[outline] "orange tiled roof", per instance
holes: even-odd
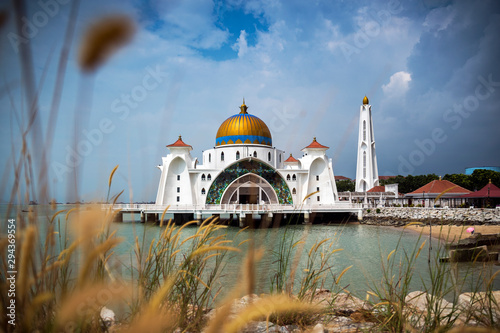
[[[172,144],[165,146],[169,148],[172,147],[188,147],[192,148],[192,146],[188,145],[182,141],[182,139],[180,135],[178,139],[178,140]]]
[[[329,149],[329,147],[322,145],[316,141],[316,137],[314,137],[313,140],[313,142],[308,146],[303,149],[310,148],[316,148],[325,149]]]
[[[283,161],[286,163],[294,163],[299,161],[293,157],[291,153],[290,156],[287,160]]]
[[[446,180],[434,180],[427,184],[412,192],[407,194],[423,194],[425,191],[425,194],[439,194],[445,191],[448,194],[467,194],[472,192],[451,182]]]
[[[368,192],[385,192],[385,186],[381,185],[377,186],[376,186],[367,191]]]
[[[343,180],[351,180],[350,178],[343,176],[334,176],[334,177],[336,181]]]

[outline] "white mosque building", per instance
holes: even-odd
[[[247,204],[298,206],[298,205],[315,207],[324,206],[334,206],[338,204],[338,195],[331,159],[325,154],[329,147],[322,145],[314,138],[311,143],[302,149],[303,157],[295,158],[291,155],[285,157],[285,152],[272,146],[272,135],[267,125],[259,118],[247,112],[248,108],[243,100],[240,112],[228,118],[220,126],[215,137],[215,147],[204,151],[201,163],[190,154],[192,147],[184,142],[181,137],[175,142],[167,146],[170,151],[158,167],[161,173],[155,205],[166,205],[191,207]]]

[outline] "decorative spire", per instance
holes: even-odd
[[[314,137],[313,140],[313,142],[316,142],[316,137]]]
[[[243,97],[243,103],[240,108],[241,109],[240,114],[247,114],[247,109],[249,108],[245,105],[245,101]]]
[[[492,182],[490,178],[489,180],[489,184],[492,184]]]
[[[363,99],[363,105],[365,105],[369,104],[369,101],[366,95],[365,96]]]

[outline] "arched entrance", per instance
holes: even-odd
[[[221,199],[221,204],[278,204],[279,202],[276,194],[271,185],[264,179],[252,173],[248,173],[236,180],[228,186]]]

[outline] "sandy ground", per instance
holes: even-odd
[[[471,234],[466,232],[466,229],[470,227],[474,227],[475,233],[488,234],[495,234],[500,233],[500,226],[472,225],[459,226],[447,225],[439,226],[441,225],[432,225],[432,237],[440,239],[447,242],[455,242],[460,239],[467,238],[471,236]],[[405,227],[405,230],[418,233],[422,232],[422,236],[429,236],[430,227],[428,226],[411,225]]]

